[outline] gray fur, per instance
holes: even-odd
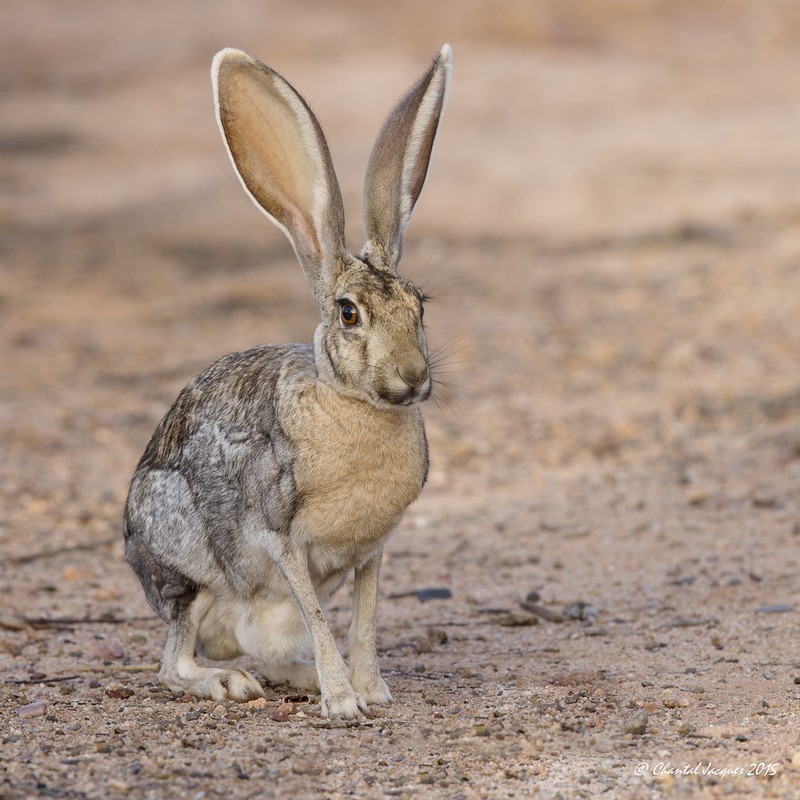
[[[235,166],[248,193],[289,236],[317,297],[322,317],[311,345],[265,345],[221,358],[183,390],[156,430],[133,476],[124,517],[126,557],[141,581],[148,602],[169,627],[160,678],[172,688],[202,696],[243,700],[263,694],[260,683],[242,670],[201,667],[194,661],[195,650],[219,661],[246,654],[256,659],[265,678],[321,690],[323,714],[351,717],[367,710],[367,703],[388,703],[392,696],[380,675],[375,650],[375,615],[379,566],[384,542],[407,506],[418,496],[428,473],[428,448],[418,404],[430,395],[431,384],[419,289],[395,274],[396,263],[371,264],[348,253],[344,245],[341,200],[324,138],[306,103],[278,74],[238,50],[219,52],[212,68],[219,123]],[[355,569],[355,595],[349,669],[339,654],[320,606]],[[427,75],[409,91],[404,108],[433,108],[437,120],[444,103],[450,49],[445,47]],[[426,151],[414,164],[413,185],[391,189],[407,213],[419,194],[432,138],[427,118]],[[386,161],[395,162],[415,121],[404,111],[402,129],[392,134],[392,115],[381,133]],[[273,114],[283,121],[267,136],[258,128]],[[407,219],[386,220],[384,229],[401,235]],[[382,253],[401,252],[397,242],[372,244]],[[343,305],[357,308],[357,324],[346,324]],[[314,663],[299,658],[305,647],[314,650]],[[441,95],[430,101],[430,86],[439,86]],[[257,114],[239,113],[252,102]],[[380,213],[400,215],[399,205]]]

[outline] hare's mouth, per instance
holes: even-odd
[[[409,406],[414,404],[423,402],[429,398],[432,390],[431,382],[427,381],[424,385],[411,387],[407,386],[400,390],[392,390],[388,388],[382,388],[377,391],[378,398],[383,402],[393,406]]]

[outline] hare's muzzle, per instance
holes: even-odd
[[[400,402],[407,405],[412,402],[425,400],[430,395],[431,387],[430,372],[427,362],[422,353],[417,351],[408,353],[402,358],[397,361],[396,368],[397,374],[406,387],[405,396],[401,397]]]

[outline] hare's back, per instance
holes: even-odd
[[[313,383],[316,376],[311,346],[295,344],[291,345],[266,345],[224,356],[209,367],[184,388],[155,431],[140,461],[138,469],[179,469],[183,472],[192,465],[203,464],[211,467],[224,453],[230,458],[237,452],[264,441],[280,441],[283,437],[278,414],[279,396],[286,385]],[[209,435],[219,446],[210,449]]]

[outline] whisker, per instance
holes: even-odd
[[[437,379],[435,382],[436,387],[442,387],[443,391],[439,392],[437,396],[443,399],[446,395],[450,395],[449,399],[455,399],[471,408],[475,408],[476,395],[466,390],[451,383]]]
[[[419,287],[425,295],[431,296],[435,296],[435,292],[430,285],[430,280],[445,266],[453,261],[452,256],[446,258],[439,262],[430,270],[430,265],[439,248],[437,246],[426,263],[423,273],[419,279]],[[439,282],[436,286],[455,281],[456,277],[452,277]]]
[[[431,271],[431,265],[438,250],[438,245],[436,245],[427,260],[423,269],[422,273],[419,278],[419,287],[427,296],[427,281],[441,268],[441,263],[434,266]]]
[[[429,399],[433,402],[444,423],[447,430],[451,438],[455,440],[455,433],[442,406],[443,401],[439,398],[432,394]]]
[[[436,283],[425,287],[424,292],[429,299],[436,300],[455,298],[466,296],[466,289],[460,283],[457,277],[448,277],[441,280]],[[447,287],[446,291],[442,291],[443,287]]]
[[[431,352],[429,358],[436,358],[443,354],[450,355],[454,355],[476,347],[478,345],[488,341],[491,337],[486,337],[476,340],[470,339],[470,334],[466,333],[451,338],[440,345]],[[467,342],[462,346],[455,349],[454,346],[463,342]]]
[[[451,366],[471,364],[480,364],[485,363],[483,359],[473,358],[452,359],[450,353],[445,353],[441,355],[429,360],[429,364],[434,368],[438,368],[440,366]]]

